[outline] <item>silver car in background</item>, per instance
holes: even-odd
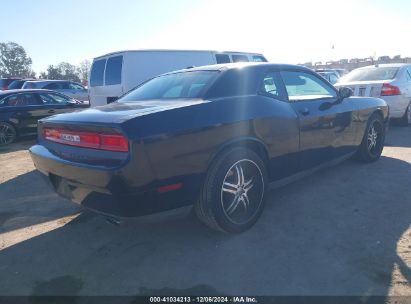
[[[389,107],[390,114],[390,118],[398,119],[401,125],[407,125],[411,123],[411,64],[381,64],[379,65],[367,66],[362,68],[356,69],[352,71],[345,76],[339,79],[338,83],[334,85],[338,88],[341,87],[348,87],[353,90],[354,96],[369,97],[377,97],[385,100]]]
[[[337,83],[339,78],[340,78],[338,74],[335,72],[316,72],[320,75],[333,85]]]
[[[26,81],[22,87],[22,89],[46,89],[55,91],[80,101],[88,101],[89,97],[87,89],[79,83],[69,81],[61,80],[37,80],[35,81]]]

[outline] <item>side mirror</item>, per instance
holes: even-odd
[[[352,89],[351,89],[347,87],[340,87],[339,90],[338,94],[341,100],[342,99],[347,98],[353,95],[353,93]]]

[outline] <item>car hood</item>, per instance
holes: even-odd
[[[121,123],[129,120],[133,118],[161,112],[204,103],[209,102],[201,99],[177,99],[175,100],[152,100],[133,102],[115,102],[104,106],[100,106],[77,112],[55,115],[43,120],[45,122],[57,122],[55,123],[66,122],[93,123]]]

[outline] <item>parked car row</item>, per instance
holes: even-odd
[[[2,78],[0,81],[1,90],[29,89],[44,89],[56,91],[69,96],[76,99],[80,101],[84,101],[88,102],[89,98],[87,89],[81,84],[76,82],[61,80],[40,80],[32,79],[10,78]]]

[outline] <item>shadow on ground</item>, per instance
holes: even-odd
[[[411,146],[411,141],[409,137],[410,132],[406,133],[404,131],[407,130],[411,129],[411,126],[405,127],[392,124],[390,127],[389,131],[387,134],[386,143],[385,141],[386,146],[401,147],[405,147],[410,148]],[[405,136],[404,137],[404,132],[407,135]]]
[[[35,171],[32,171],[18,176],[12,179],[0,184],[0,233],[4,233],[10,231],[46,222],[79,212],[80,207],[72,203],[62,199],[56,194],[51,189],[42,178],[41,174]]]
[[[366,304],[367,297],[373,295],[387,295],[392,284],[393,271],[396,266],[401,273],[403,286],[410,286],[411,272],[402,254],[397,254],[397,244],[410,227],[411,213],[409,191],[411,164],[397,159],[383,157],[377,163],[364,165],[349,161],[270,193],[265,211],[260,220],[251,230],[240,235],[222,235],[203,227],[190,212],[181,212],[168,216],[159,215],[125,221],[119,227],[106,223],[103,218],[85,213],[64,226],[5,249],[0,253],[0,295],[48,295],[194,295],[220,294],[251,295],[362,295]],[[24,184],[35,178],[29,173],[10,182]],[[49,208],[62,202],[49,202]]]
[[[0,146],[0,154],[14,152],[22,150],[26,150],[36,143],[36,137],[34,136],[28,136],[17,140],[11,144],[4,146]]]

